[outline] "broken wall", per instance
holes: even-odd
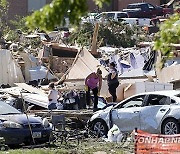
[[[52,68],[53,72],[58,73],[65,73],[69,67],[70,68],[72,66],[74,59],[75,58],[67,58],[61,57],[53,56],[53,64]]]
[[[88,50],[84,49],[82,49],[77,55],[73,63],[71,68],[68,70],[66,78],[68,80],[70,80],[85,79],[90,73],[95,72],[96,72],[98,67],[102,70],[102,77],[105,77],[108,73],[108,72],[104,67],[100,65],[99,61],[95,58],[93,56]]]
[[[22,72],[20,66],[16,61],[9,50],[1,49],[0,52],[0,85],[5,84],[5,85],[8,84],[12,86],[15,83],[24,82],[24,80]]]

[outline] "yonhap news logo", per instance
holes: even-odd
[[[134,141],[137,143],[142,144],[177,144],[175,143],[179,144],[180,142],[180,137],[146,137],[142,136],[142,137],[140,136],[135,138],[134,137]]]

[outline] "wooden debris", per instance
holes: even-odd
[[[82,120],[87,120],[93,115],[93,111],[91,110],[55,110],[51,111],[45,110],[37,111],[39,110],[35,110],[30,112],[32,114],[36,114],[34,115],[39,116],[44,117],[42,116],[50,117],[52,115],[58,115],[63,114],[66,116],[64,117],[72,118],[76,118]]]

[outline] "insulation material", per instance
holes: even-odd
[[[96,72],[96,71],[99,66],[102,71],[102,76],[105,77],[108,73],[108,72],[104,67],[100,66],[100,64],[92,55],[88,50],[84,49],[82,50],[78,53],[72,66],[68,71],[68,73],[66,79],[85,79],[90,73],[95,72]]]
[[[12,86],[15,83],[24,82],[24,80],[20,66],[18,64],[13,57],[10,51],[8,50],[3,49],[1,50],[0,51],[0,75],[1,73],[0,78],[0,85],[4,84],[8,84]]]

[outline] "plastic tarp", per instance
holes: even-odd
[[[21,69],[19,65],[13,57],[10,51],[8,50],[3,49],[1,50],[0,51],[0,85],[4,84],[8,84],[12,86],[15,83],[24,82],[24,80]]]
[[[70,79],[74,80],[79,79],[85,79],[90,73],[95,72],[96,72],[97,68],[99,67],[102,71],[102,77],[105,77],[108,73],[108,71],[102,66],[100,66],[100,64],[98,60],[94,58],[90,52],[88,50],[84,49],[82,50],[80,50],[76,57],[74,62],[71,68],[69,69],[67,74],[66,77],[67,80]]]

